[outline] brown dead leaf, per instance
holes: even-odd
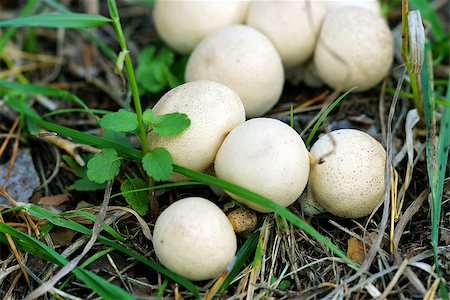
[[[48,196],[42,197],[38,202],[38,204],[43,205],[56,206],[60,205],[69,200],[69,194],[58,194],[60,195]]]
[[[56,247],[66,246],[72,244],[72,241],[76,234],[76,232],[72,230],[64,228],[55,228],[57,229],[53,229],[50,233],[50,235],[55,246]]]

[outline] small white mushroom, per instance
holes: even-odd
[[[285,207],[293,203],[302,193],[306,185],[310,168],[308,153],[302,139],[294,129],[279,120],[264,118],[256,118],[245,122],[231,131],[225,139],[218,152],[214,163],[216,175],[220,178],[242,186],[271,199]],[[230,196],[259,212],[268,212],[271,210],[230,193]]]
[[[383,198],[385,190],[384,176],[386,159],[386,152],[379,142],[369,135],[361,131],[352,129],[340,129],[323,136],[311,147],[311,154],[317,158],[323,158],[323,162],[311,165],[309,184],[314,199],[327,210],[337,216],[349,218],[357,218],[369,215]]]
[[[178,200],[161,213],[155,224],[153,236],[153,243],[156,256],[163,265],[172,271],[191,280],[207,280],[215,277],[225,270],[229,263],[233,260],[237,246],[236,237],[231,224],[222,210],[213,203],[203,198],[197,197],[191,197]]]
[[[243,103],[248,117],[254,117],[262,115],[273,107],[280,98],[284,82],[284,71],[280,56],[268,38],[250,26],[242,25],[229,25],[209,35],[199,43],[189,58],[186,68],[185,77],[186,81],[203,80],[210,80],[223,83],[238,93]]]
[[[381,81],[388,73],[393,60],[393,39],[389,28],[384,20],[378,15],[364,8],[350,7],[343,6],[330,11],[324,19],[315,51],[314,58],[314,64],[321,79],[332,88],[343,90],[356,86],[358,91],[368,90]]]
[[[272,42],[280,55],[285,67],[290,68],[298,65],[302,63],[312,56],[319,30],[326,10],[324,5],[319,1],[308,1],[304,0],[294,1],[275,1],[253,1],[250,5],[247,16],[246,23],[266,35]]]
[[[213,32],[226,25],[244,23],[248,5],[248,1],[235,0],[219,1],[203,1],[169,0],[157,0],[153,10],[153,18],[158,34],[166,43],[180,53],[190,53],[200,41],[210,33]]]
[[[191,121],[190,126],[179,135],[167,137],[155,134],[151,131],[148,135],[150,150],[159,147],[165,148],[172,156],[174,163],[190,168],[197,171],[202,171],[212,164],[217,152],[225,137],[232,129],[245,121],[245,113],[243,105],[238,95],[229,88],[222,84],[210,81],[194,81],[177,87],[166,93],[157,103],[153,109],[155,116],[177,112],[186,114]],[[171,181],[179,180],[185,178],[172,174]]]

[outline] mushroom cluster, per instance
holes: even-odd
[[[323,136],[313,145],[309,154],[301,137],[293,128],[278,120],[260,117],[277,104],[283,89],[285,75],[300,71],[306,84],[318,85],[322,81],[334,89],[341,90],[356,86],[360,92],[373,87],[388,73],[393,57],[393,49],[391,33],[381,15],[378,0],[358,1],[238,1],[191,1],[157,0],[153,11],[156,28],[164,41],[180,53],[191,53],[185,71],[186,83],[166,93],[153,108],[155,115],[177,112],[185,113],[191,121],[191,126],[179,135],[166,137],[148,133],[150,148],[164,147],[170,152],[175,163],[194,170],[214,172],[218,178],[241,186],[271,199],[283,207],[293,204],[304,193],[301,202],[305,212],[313,214],[327,211],[341,217],[358,218],[370,214],[382,200],[385,192],[384,173],[387,153],[375,139],[361,131],[351,129],[334,131]],[[192,197],[176,201],[162,213],[155,224],[154,245],[156,255],[163,265],[175,272],[192,280],[205,280],[219,275],[231,261],[236,250],[236,234],[252,230],[257,222],[256,213],[238,209],[227,217],[216,205],[203,198]],[[225,190],[230,197],[256,211],[266,213],[272,211]],[[170,180],[174,181],[186,179],[178,174],[172,174]]]

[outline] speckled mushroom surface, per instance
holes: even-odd
[[[179,135],[167,137],[158,135],[151,132],[148,135],[150,150],[158,147],[162,147],[169,151],[175,163],[197,171],[202,171],[212,164],[218,150],[226,135],[234,128],[245,121],[245,113],[243,105],[238,95],[225,85],[216,82],[208,81],[194,81],[177,87],[166,93],[157,103],[153,109],[155,116],[162,114],[175,113],[173,112],[185,113],[191,121],[190,126]],[[171,176],[171,180],[178,180],[182,178],[175,174]]]
[[[223,272],[234,257],[237,247],[236,237],[231,224],[222,210],[213,203],[201,197],[190,197],[176,201],[162,212],[155,224],[153,235],[153,243],[156,255],[162,264],[170,270],[191,280],[204,280],[213,278]]]
[[[252,117],[261,116],[272,108],[280,98],[284,83],[284,72],[281,58],[270,40],[263,34],[249,26],[243,25],[229,25],[209,35],[199,43],[190,56],[186,67],[185,78],[187,82],[198,80],[210,80],[222,83],[234,90],[240,97],[244,105],[247,116]]]
[[[313,1],[309,2],[308,1],[254,1],[251,3],[248,11],[246,23],[268,36],[276,48],[282,59],[284,66],[288,68],[296,66],[302,63],[312,56],[318,34],[326,9],[321,1]]]
[[[156,0],[153,12],[153,21],[160,37],[169,45],[177,51],[181,53],[190,53],[200,41],[210,33],[215,31],[224,26],[232,24],[244,23],[248,5],[248,1],[237,0],[217,1],[201,1],[179,0]]]
[[[314,58],[314,63],[320,78],[328,85],[333,88],[345,90],[356,86],[358,91],[364,91],[370,89],[382,80],[388,73],[393,60],[393,39],[389,28],[384,19],[369,10],[362,8],[343,6],[328,12],[324,19],[315,51]]]
[[[310,153],[317,158],[323,158],[323,163],[311,165],[309,181],[309,186],[316,201],[330,212],[340,217],[353,218],[363,217],[371,213],[376,206],[383,198],[385,190],[384,175],[386,159],[386,152],[379,142],[369,135],[361,131],[352,129],[340,129],[322,136],[312,147]]]
[[[237,127],[226,137],[217,154],[214,165],[217,177],[242,186],[269,198],[285,207],[293,203],[302,193],[307,183],[309,171],[309,156],[303,141],[297,132],[288,125],[276,119],[262,118],[256,118],[247,121]],[[260,212],[267,212],[271,210],[241,198],[233,194],[229,193],[233,198]]]

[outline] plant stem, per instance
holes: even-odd
[[[111,18],[113,21],[113,26],[115,30],[120,46],[125,55],[124,61],[125,65],[126,74],[127,74],[133,98],[135,109],[137,115],[138,123],[138,135],[141,147],[143,152],[146,153],[148,152],[148,147],[147,136],[145,126],[143,120],[143,115],[140,100],[137,84],[135,77],[134,70],[130,55],[127,47],[126,42],[121,25],[119,16],[118,11],[115,0],[108,0],[108,5]]]

